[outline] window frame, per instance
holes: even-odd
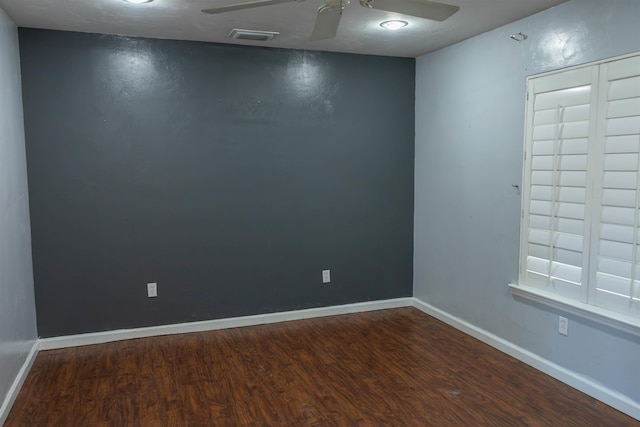
[[[603,126],[596,128],[601,121],[602,112],[607,106],[603,101],[602,79],[600,71],[610,63],[640,56],[640,51],[549,72],[528,76],[526,82],[526,98],[522,178],[522,189],[518,268],[518,283],[508,285],[514,297],[532,301],[635,335],[640,337],[640,318],[597,306],[593,301],[596,285],[591,278],[597,269],[593,267],[591,250],[598,240],[590,234],[602,222],[596,222],[592,217],[599,218],[600,203],[593,205],[600,197],[594,198],[592,185],[593,177],[600,175],[599,165],[596,160],[601,162],[603,158],[601,154],[592,152],[594,141],[604,137]],[[532,133],[535,94],[529,92],[533,82],[538,79],[564,74],[569,77],[573,73],[585,72],[590,69],[590,107],[589,118],[587,182],[585,189],[587,193],[585,201],[585,224],[582,236],[584,240],[581,266],[583,279],[579,293],[579,298],[571,298],[525,283],[524,278],[526,274],[529,242],[529,207],[531,202],[530,191],[531,183],[527,175],[531,173],[531,166],[533,153],[527,152],[533,144],[528,133]],[[604,145],[604,141],[596,144]],[[635,190],[640,193],[640,187]]]

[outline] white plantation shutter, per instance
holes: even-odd
[[[620,315],[640,319],[640,54],[529,78],[528,91],[520,262],[520,284],[557,296],[559,301],[572,301],[606,310],[614,317]]]
[[[603,142],[598,153],[599,161],[594,173],[595,184],[601,189],[592,227],[594,237],[590,279],[591,284],[590,298],[595,305],[613,310],[619,313],[640,317],[640,252],[639,248],[640,150],[640,55],[604,64],[600,68],[599,120],[600,125],[598,139]]]
[[[566,73],[546,76],[529,82],[529,110],[527,132],[527,157],[525,177],[524,198],[529,204],[525,205],[523,223],[525,229],[523,271],[525,283],[569,298],[584,299],[582,283],[586,281],[583,265],[588,254],[588,229],[586,225],[588,184],[587,171],[589,160],[589,136],[592,123],[592,83],[595,76],[592,68],[583,68]]]

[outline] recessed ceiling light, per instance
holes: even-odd
[[[123,0],[126,2],[136,4],[148,3],[154,1],[152,0]]]
[[[390,21],[385,21],[381,23],[380,22],[380,26],[386,29],[392,30],[396,30],[404,27],[408,25],[408,21],[396,20],[388,20]]]

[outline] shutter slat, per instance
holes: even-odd
[[[554,203],[548,201],[536,200],[532,200],[530,204],[530,214],[544,215],[549,217],[554,216],[560,218],[579,220],[584,220],[585,216],[584,208],[584,204],[568,203],[557,203],[554,210]]]
[[[609,81],[617,80],[637,75],[640,68],[640,55],[632,57],[621,60],[613,61],[608,64],[608,73],[607,77]]]
[[[562,155],[558,157],[558,170],[563,171],[586,171],[588,158],[586,155]]]
[[[619,136],[610,136],[606,138],[605,153],[636,153],[640,151],[640,139],[635,135],[623,135]]]
[[[573,187],[586,187],[586,172],[582,171],[565,171],[557,174],[558,179],[558,183],[560,186]],[[532,171],[531,183],[542,185],[553,185],[553,171]]]
[[[589,122],[587,121],[573,122],[567,123],[566,121],[558,138],[562,139],[587,138],[589,134]]]
[[[636,186],[637,186],[638,174],[637,172],[621,172],[607,171],[604,173],[603,186],[604,188],[615,189],[628,189],[635,190]]]
[[[636,190],[604,189],[602,192],[602,204],[606,206],[629,207],[635,207],[636,201]]]
[[[599,253],[602,257],[606,257],[612,259],[616,259],[631,262],[633,254],[633,245],[614,241],[601,240],[599,247]]]
[[[632,265],[630,261],[626,262],[618,259],[613,259],[601,256],[599,261],[598,268],[599,273],[618,277],[625,278],[631,277]]]
[[[614,81],[610,83],[608,100],[611,101],[632,98],[636,97],[640,97],[640,76],[636,76]]]
[[[640,97],[633,98],[614,101],[610,102],[609,107],[607,113],[607,118],[615,118],[633,116],[640,116]]]
[[[562,218],[555,218],[555,221],[549,216],[531,214],[529,218],[529,226],[531,229],[542,230],[554,230],[561,233],[581,235],[584,228],[584,221],[582,220]]]
[[[554,156],[543,156],[533,156],[532,163],[532,170],[537,171],[553,171],[555,165],[559,171],[585,171],[587,166],[587,161],[588,159],[586,155],[561,155],[556,157],[557,161],[554,164]]]
[[[605,273],[598,273],[597,278],[597,287],[598,289],[616,293],[621,296],[629,295],[630,289],[630,281],[621,277],[613,275],[609,275]],[[627,300],[628,303],[628,297]]]
[[[576,138],[574,139],[569,139],[560,141],[560,145],[558,153],[564,155],[570,155],[581,154],[586,155],[588,152],[588,138]],[[555,155],[555,140],[550,139],[548,140],[534,140],[532,153],[534,156],[539,155]]]
[[[529,255],[533,258],[545,260],[546,262],[544,270],[540,270],[540,274],[547,274],[548,270],[548,260],[551,256],[557,262],[577,267],[580,267],[582,262],[582,253],[558,248],[551,249],[551,247],[543,245],[529,244]]]
[[[565,108],[563,118],[564,122],[589,121],[590,105],[581,104]],[[534,125],[555,124],[556,108],[555,104],[553,108],[545,110],[536,111],[534,117]]]
[[[624,154],[609,154],[605,155],[604,160],[604,171],[636,171],[638,167],[638,154],[626,153]]]
[[[603,206],[601,216],[601,221],[604,223],[613,224],[624,225],[633,227],[635,220],[635,210],[632,208],[625,208],[609,206]]]
[[[633,243],[634,233],[633,234],[634,228],[632,227],[620,225],[603,223],[600,228],[601,230],[600,235],[600,239],[602,239],[626,243]]]
[[[554,90],[536,95],[536,99],[534,105],[534,111],[553,109],[559,105],[570,107],[580,105],[588,105],[590,100],[590,85],[585,85],[583,86],[578,86],[565,89]],[[540,86],[538,81],[536,85],[536,90],[538,90]]]
[[[640,134],[640,116],[631,116],[633,117],[613,118],[608,120],[606,128],[607,136],[626,135],[636,135]]]
[[[550,201],[555,200],[561,203],[561,202],[584,204],[585,202],[585,192],[584,188],[574,187],[576,188],[568,187],[556,187],[555,198],[553,192],[553,187],[547,186],[536,186],[531,188],[531,198],[534,200],[543,200]]]

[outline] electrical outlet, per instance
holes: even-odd
[[[566,317],[560,316],[559,315],[558,332],[563,335],[568,336],[568,320]]]
[[[330,275],[330,270],[323,270],[322,273],[322,279],[323,283],[330,283],[331,280]]]
[[[147,288],[148,296],[149,298],[156,297],[157,297],[157,283],[147,283]]]

